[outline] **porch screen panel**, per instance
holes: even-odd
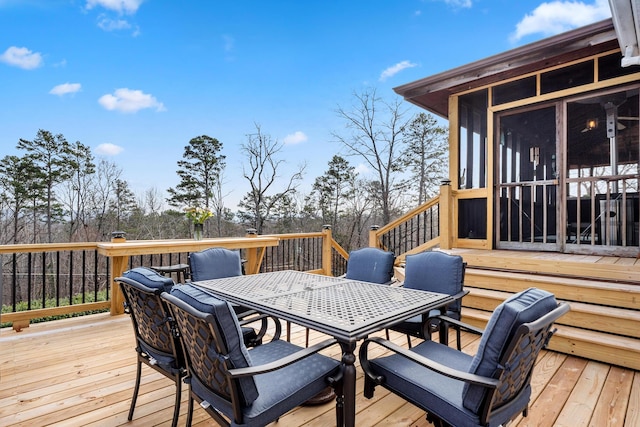
[[[519,247],[524,244],[555,245],[557,241],[556,201],[557,197],[556,182],[557,167],[556,160],[556,110],[553,106],[503,116],[499,118],[498,162],[499,166],[498,177],[498,224],[499,242],[514,244],[505,247]]]
[[[566,239],[567,249],[578,251],[586,246],[597,253],[599,246],[605,252],[615,247],[619,254],[636,254],[640,239],[640,199],[638,195],[640,139],[640,99],[638,87],[606,92],[567,103],[567,135],[566,188],[567,234]]]
[[[488,95],[486,89],[472,94],[463,95],[459,99],[459,156],[459,189],[467,189],[486,188],[486,180],[487,131],[486,127]]]

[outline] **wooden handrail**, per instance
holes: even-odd
[[[437,195],[423,204],[406,213],[400,217],[375,231],[375,235],[379,236],[395,228],[401,224],[422,213],[433,207],[438,204],[441,196]]]
[[[50,252],[61,251],[84,250],[95,250],[100,242],[68,242],[66,243],[49,243],[27,244],[16,244],[0,245],[0,254],[19,253],[31,253]]]

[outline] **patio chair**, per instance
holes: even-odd
[[[125,312],[130,314],[135,334],[137,359],[136,377],[133,395],[127,420],[132,420],[140,385],[142,364],[144,363],[174,381],[176,388],[172,426],[176,427],[180,410],[182,378],[186,375],[186,367],[180,341],[176,330],[171,328],[167,321],[169,314],[165,303],[160,296],[162,292],[170,290],[174,284],[172,278],[162,276],[150,268],[138,267],[123,273],[123,276],[115,279],[122,290],[125,301]]]
[[[344,276],[347,279],[363,281],[387,285],[392,283],[393,271],[395,256],[392,252],[385,251],[381,249],[372,247],[368,247],[350,251],[347,263],[347,270]],[[305,332],[305,345],[308,346],[310,330],[307,328]]]
[[[187,284],[162,295],[167,302],[180,332],[187,363],[189,391],[189,408],[187,426],[191,425],[193,402],[197,401],[213,419],[221,425],[246,426],[263,426],[275,420],[293,408],[300,405],[330,385],[336,388],[336,393],[342,395],[341,367],[339,361],[317,353],[337,343],[335,339],[330,339],[309,348],[304,349],[279,339],[248,349],[244,346],[239,329],[238,321],[230,304],[207,293],[195,286]],[[337,422],[342,423],[342,411],[337,409]]]
[[[198,281],[215,279],[242,275],[242,262],[239,251],[226,249],[221,247],[215,247],[192,253],[188,257],[190,275],[192,281]]]
[[[393,269],[394,265],[395,257],[393,253],[377,248],[371,247],[367,247],[351,251],[347,263],[347,268],[345,278],[350,279],[382,284],[390,284],[394,273]]]
[[[239,251],[218,247],[213,247],[197,252],[191,253],[188,258],[191,280],[195,282],[229,277],[239,276],[243,274],[242,267],[242,262]],[[244,340],[247,346],[253,346],[260,345],[268,327],[266,316],[262,316],[262,321],[260,331],[256,332],[254,328],[243,328]],[[235,312],[238,317],[243,318],[256,314],[256,311],[243,306],[233,305]],[[274,319],[279,327],[279,321]]]
[[[462,257],[438,251],[428,251],[406,256],[405,263],[405,278],[403,286],[407,288],[448,294],[454,296],[454,301],[447,305],[401,322],[390,327],[389,329],[406,334],[409,348],[411,346],[411,336],[423,339],[437,331],[441,331],[441,343],[448,343],[448,331],[450,327],[456,330],[457,350],[461,350],[460,329],[455,324],[447,323],[437,319],[436,316],[443,315],[457,320],[461,319],[461,300],[468,292],[463,289],[464,277],[466,265],[463,261]]]
[[[372,338],[365,340],[360,350],[360,361],[365,374],[364,396],[368,398],[373,397],[375,387],[380,385],[426,411],[428,420],[438,427],[445,426],[493,426],[504,425],[521,413],[526,417],[531,394],[530,382],[535,361],[541,349],[547,344],[553,333],[552,324],[570,309],[567,303],[556,303],[554,295],[540,289],[530,288],[511,297],[498,306],[492,315],[484,332],[449,318],[448,322],[456,322],[466,330],[483,334],[475,357],[428,339],[412,349],[406,349],[382,338]],[[392,351],[390,356],[368,359],[368,349],[374,342]]]

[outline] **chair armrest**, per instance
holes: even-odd
[[[301,360],[337,343],[337,340],[332,338],[319,343],[310,347],[302,349],[279,360],[269,363],[261,365],[244,368],[231,369],[228,371],[232,379],[233,378],[240,378],[275,371]]]
[[[378,384],[382,384],[383,378],[372,374],[367,354],[369,344],[373,342],[392,351],[397,354],[410,360],[426,368],[451,378],[493,389],[498,386],[499,380],[470,373],[452,368],[427,358],[409,350],[399,346],[388,340],[378,337],[373,337],[365,340],[360,348],[359,357],[361,365],[366,374]]]
[[[268,327],[268,318],[270,318],[274,321],[275,327],[275,332],[271,340],[272,341],[280,339],[282,328],[281,324],[279,319],[271,315],[261,314],[257,312],[253,312],[246,315],[243,313],[242,317],[238,318],[240,326],[245,326],[254,322],[261,321],[261,325],[260,329],[257,334],[259,340],[261,340],[266,334]]]
[[[427,318],[427,322],[432,319],[437,319],[447,323],[451,325],[455,325],[461,329],[478,335],[482,335],[483,329],[479,328],[444,315],[437,315],[439,316],[434,316]]]

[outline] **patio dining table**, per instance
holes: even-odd
[[[342,349],[344,418],[344,426],[355,426],[355,400],[356,390],[355,355],[356,343],[372,333],[398,322],[449,303],[453,300],[449,295],[377,284],[348,279],[289,270],[195,282],[191,284],[204,288],[223,299],[329,335],[336,338]],[[337,406],[341,402],[338,395]]]

